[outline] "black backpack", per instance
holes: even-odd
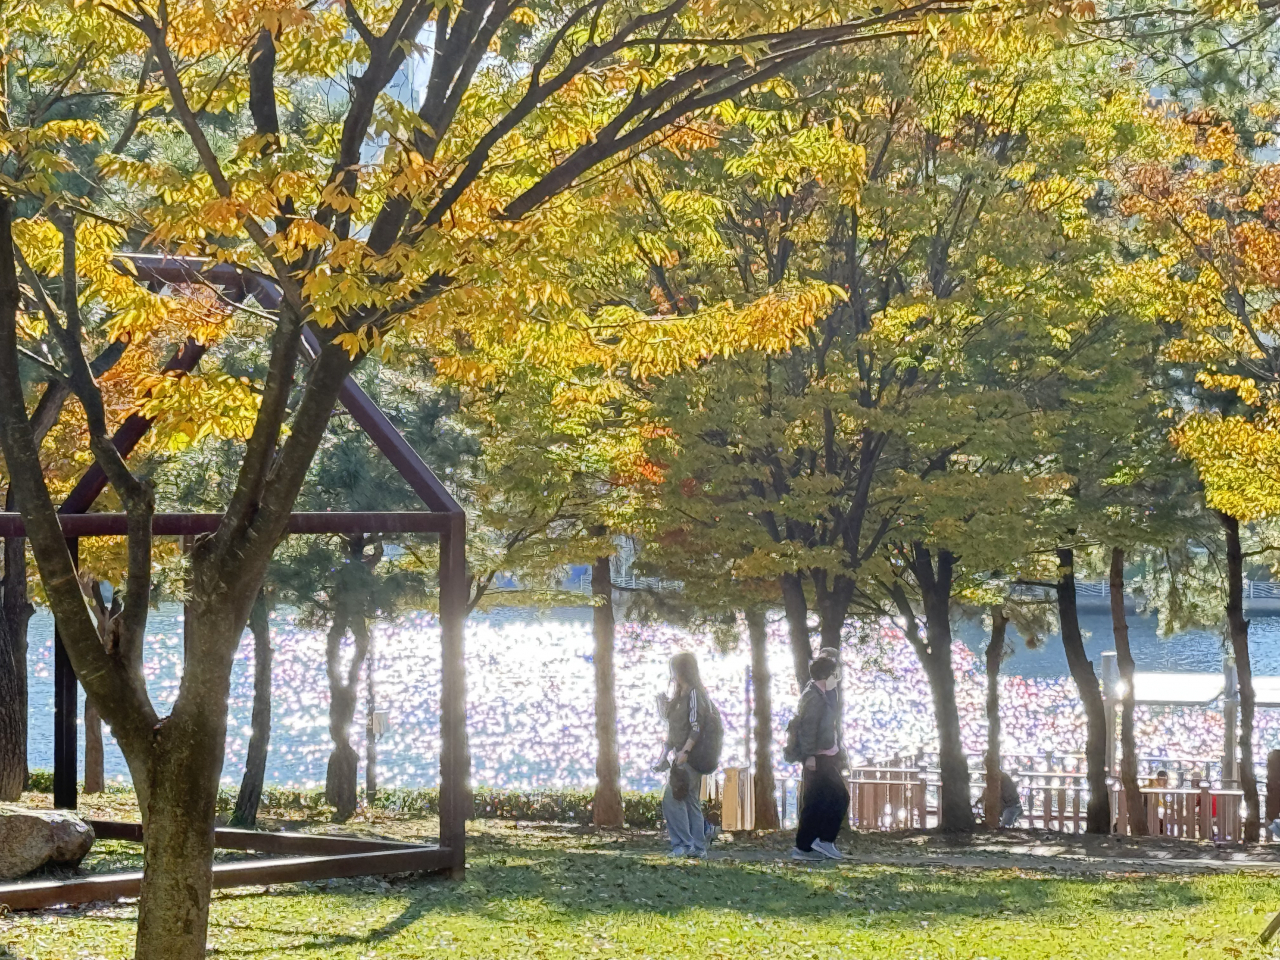
[[[800,763],[804,758],[800,756],[799,733],[799,715],[797,714],[788,722],[786,730],[786,738],[783,750],[783,762],[791,764]]]
[[[708,708],[705,721],[700,723],[700,735],[689,754],[687,763],[695,771],[704,775],[711,774],[718,768],[724,740],[724,725],[718,709],[710,699],[703,697]]]

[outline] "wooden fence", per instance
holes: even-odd
[[[849,826],[864,833],[928,828],[937,824],[940,787],[937,770],[892,765],[851,769],[847,784],[850,793]],[[1196,786],[1142,789],[1149,835],[1223,842],[1239,841],[1242,831],[1242,792],[1236,789],[1214,787],[1204,780]],[[1086,830],[1088,795],[1087,779],[1083,773],[1044,770],[1020,772],[1017,778],[1022,812],[1016,827],[1077,834]],[[750,829],[754,823],[752,775],[746,768],[733,768],[708,781],[707,794],[721,799],[725,829]],[[798,779],[781,776],[778,781],[778,800],[782,824],[794,825],[800,800]],[[1125,794],[1117,781],[1110,790],[1112,825],[1116,833],[1131,834]],[[984,782],[980,775],[971,780],[971,799],[979,815]]]

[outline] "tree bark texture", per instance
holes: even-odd
[[[1219,512],[1226,542],[1227,576],[1227,601],[1226,610],[1228,629],[1237,675],[1239,703],[1239,779],[1245,807],[1244,841],[1257,843],[1260,833],[1259,794],[1253,756],[1253,732],[1256,703],[1249,646],[1249,621],[1245,618],[1243,608],[1243,558],[1238,519]]]
[[[1106,757],[1106,717],[1098,679],[1093,665],[1087,656],[1079,623],[1074,568],[1074,551],[1070,548],[1061,548],[1056,551],[1059,563],[1058,606],[1063,645],[1070,671],[1085,710],[1087,728],[1086,745],[1087,778],[1090,794],[1087,810],[1087,832],[1095,834],[1106,834],[1111,832],[1111,818]]]
[[[620,784],[620,764],[618,754],[616,688],[614,661],[615,627],[610,559],[606,556],[596,559],[592,566],[593,619],[595,690],[595,722],[598,751],[596,765],[597,784],[592,807],[593,824],[598,827],[620,828],[625,824]]]
[[[28,598],[25,538],[5,538],[3,542],[3,576],[0,580],[0,802],[16,802],[25,788],[28,778],[27,755],[28,724],[27,645],[28,623],[35,610]]]
[[[1134,725],[1134,682],[1135,662],[1132,655],[1125,609],[1124,548],[1116,547],[1112,549],[1109,574],[1110,608],[1119,677],[1122,684],[1120,733],[1121,747],[1120,778],[1124,792],[1130,834],[1140,836],[1148,835],[1146,809],[1139,782]]]
[[[367,652],[368,636],[367,624],[362,613],[354,613],[341,602],[327,638],[327,657],[330,692],[330,711],[329,726],[333,747],[326,773],[326,801],[335,808],[335,820],[342,822],[354,815],[357,805],[358,754],[350,743],[350,727],[355,715],[360,673]],[[350,664],[344,669],[341,664],[342,645],[349,628],[353,636],[354,648]]]
[[[365,674],[366,684],[366,729],[365,733],[366,763],[366,786],[365,791],[366,805],[372,806],[376,800],[378,791],[377,768],[377,737],[375,717],[376,713],[376,681],[375,674],[376,658],[373,638],[370,635]]]
[[[908,638],[916,652],[930,685],[939,743],[940,792],[939,828],[944,832],[971,832],[975,826],[970,790],[970,776],[962,742],[952,662],[952,638],[949,618],[953,559],[949,551],[937,550],[936,568],[930,551],[918,543],[913,550],[913,571],[920,589],[925,618],[925,638],[920,636],[917,622],[901,584],[895,587],[895,598],[906,622]]]
[[[985,758],[984,826],[988,829],[997,829],[1002,811],[1000,788],[1002,769],[999,682],[1000,668],[1006,653],[1007,618],[1001,605],[997,604],[991,607],[992,628],[985,655],[986,681],[987,748]]]
[[[819,621],[820,648],[832,648],[838,650],[842,648],[843,629],[853,595],[853,581],[847,577],[839,575],[830,576],[824,572],[815,572],[813,576],[815,584],[815,598]],[[809,682],[806,676],[805,683]]]
[[[271,731],[273,650],[270,632],[269,611],[265,596],[260,592],[250,616],[249,626],[254,642],[254,690],[251,717],[251,734],[246,756],[245,769],[230,822],[232,827],[255,828],[264,785]]]
[[[1271,750],[1267,756],[1267,782],[1265,806],[1265,822],[1271,823],[1280,818],[1280,750]]]
[[[768,634],[764,611],[759,608],[752,608],[745,613],[751,650],[752,689],[754,702],[754,736],[755,770],[754,790],[755,828],[759,830],[778,830],[780,824],[773,765],[773,741],[771,679],[768,661]]]
[[[105,787],[103,732],[103,725],[99,714],[90,698],[86,695],[84,713],[85,742],[84,753],[85,760],[84,779],[84,794],[100,794]]]
[[[808,622],[808,609],[801,574],[783,574],[780,578],[780,585],[798,689],[802,691],[809,681],[809,665],[813,657],[813,651]]]

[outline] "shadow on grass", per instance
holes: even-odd
[[[281,885],[266,892],[228,891],[216,895],[211,932],[222,943],[209,951],[224,958],[274,956],[290,951],[387,950],[405,930],[460,921],[466,925],[558,928],[570,931],[581,922],[604,918],[643,925],[699,910],[742,917],[887,929],[917,927],[922,920],[963,923],[969,920],[1059,921],[1091,915],[1172,914],[1202,905],[1216,896],[1214,879],[1182,877],[1107,878],[1030,875],[993,861],[988,869],[851,864],[813,866],[781,860],[733,860],[734,851],[750,856],[753,848],[727,848],[713,861],[672,860],[656,851],[658,841],[587,837],[542,842],[534,835],[480,837],[472,848],[466,880],[460,883],[421,878],[400,878],[386,885],[373,878],[331,882],[327,885]],[[82,918],[133,927],[133,916],[86,916]],[[1265,896],[1280,886],[1276,880],[1244,880]],[[104,861],[128,853],[103,850]]]
[[[412,896],[402,912],[388,922],[365,934],[327,934],[313,933],[308,936],[308,930],[252,924],[251,929],[257,933],[273,934],[282,937],[306,937],[289,948],[295,950],[317,949],[326,951],[355,946],[372,948],[390,939],[411,926],[431,909],[431,903],[425,898],[416,898]],[[280,956],[280,945],[273,944],[256,947],[234,947],[226,948],[210,947],[207,952],[209,956],[245,957],[261,955]],[[214,921],[211,925],[211,932],[222,926]],[[243,925],[223,929],[244,929]]]
[[[1206,899],[1190,878],[1111,879],[1027,876],[1009,869],[972,870],[844,865],[817,868],[778,861],[677,861],[660,855],[613,850],[573,851],[498,841],[475,853],[463,883],[418,879],[395,882],[389,893],[347,888],[304,894],[296,887],[273,890],[272,903],[254,909],[262,923],[242,914],[236,926],[269,936],[293,940],[292,949],[325,951],[345,947],[377,947],[426,917],[435,921],[471,917],[495,924],[572,926],[594,917],[675,918],[690,910],[725,911],[751,917],[841,923],[853,921],[861,928],[917,927],[921,920],[1068,918],[1081,914],[1160,913],[1197,907]],[[404,909],[390,921],[366,933],[324,933],[306,925],[316,914],[315,897],[328,898],[327,917],[368,917],[372,905],[388,898],[404,900]],[[221,956],[248,956],[279,951],[280,947],[222,947]],[[290,906],[288,897],[302,898]]]

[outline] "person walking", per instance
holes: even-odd
[[[840,741],[838,729],[838,706],[835,699],[839,675],[839,662],[829,657],[819,657],[810,663],[810,681],[801,696],[795,721],[796,753],[803,764],[801,789],[802,798],[795,844],[790,857],[803,861],[818,861],[844,858],[834,844],[847,817],[850,795],[841,775],[839,763]]]
[[[668,724],[663,758],[655,770],[669,770],[668,782],[663,794],[662,807],[673,856],[706,857],[708,843],[717,831],[705,821],[702,811],[700,791],[702,775],[714,772],[723,738],[723,727],[715,706],[704,688],[695,654],[681,651],[671,658],[670,675],[675,687],[674,696],[659,694],[659,709]]]

